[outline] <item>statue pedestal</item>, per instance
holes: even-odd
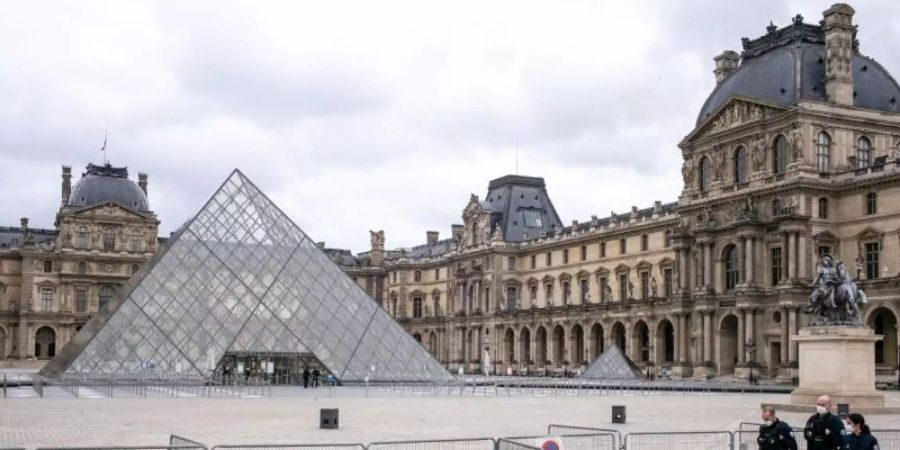
[[[791,392],[791,402],[795,405],[809,405],[810,411],[820,395],[830,395],[833,404],[846,403],[850,405],[851,410],[862,408],[884,407],[884,395],[875,389],[875,371],[874,348],[875,342],[882,339],[882,335],[876,335],[870,328],[858,326],[815,326],[801,329],[792,339],[798,343],[799,365],[799,387]]]

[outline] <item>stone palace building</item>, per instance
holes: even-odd
[[[797,347],[790,340],[809,319],[803,313],[820,255],[829,254],[841,261],[870,299],[863,320],[885,338],[874,350],[879,378],[896,378],[900,302],[900,86],[878,62],[860,53],[851,6],[838,4],[828,9],[819,24],[806,24],[798,14],[787,27],[768,26],[763,37],[742,40],[743,52],[726,51],[714,58],[715,87],[702,107],[694,127],[680,143],[684,184],[676,200],[614,215],[564,223],[555,209],[543,178],[508,175],[490,182],[485,197],[472,195],[447,238],[428,230],[424,245],[386,250],[384,232],[372,232],[371,250],[361,253],[322,248],[451,371],[481,372],[486,361],[495,373],[562,375],[580,371],[606,348],[615,344],[642,368],[676,378],[747,377],[750,372],[787,383],[797,376]],[[70,169],[63,167],[62,204],[54,230],[30,230],[26,226],[0,229],[0,358],[47,358],[103,303],[109,300],[156,249],[157,220],[146,202],[146,175],[133,184],[123,169],[89,165],[81,181],[70,190]]]

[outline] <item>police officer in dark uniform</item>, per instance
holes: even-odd
[[[760,426],[757,441],[759,450],[797,450],[798,448],[791,426],[777,418],[774,409],[770,406],[764,407],[761,416],[765,424]]]
[[[807,442],[807,446],[808,450],[845,450],[848,448],[845,442],[845,436],[846,432],[843,422],[838,416],[831,414],[831,398],[823,394],[817,401],[816,414],[812,415],[807,422],[804,431],[804,436]]]

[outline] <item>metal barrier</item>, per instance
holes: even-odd
[[[541,443],[550,438],[557,439],[566,450],[618,450],[618,440],[615,434],[606,432],[605,433],[545,436],[507,437],[503,439],[540,448],[542,447]]]
[[[361,444],[248,444],[246,445],[226,445],[214,446],[209,450],[364,450],[367,448]]]
[[[371,443],[367,446],[367,450],[495,450],[496,446],[496,441],[492,438],[475,438],[473,439],[426,440],[411,441],[375,442]]]
[[[547,432],[548,435],[571,435],[586,434],[609,433],[615,435],[616,448],[619,448],[622,442],[622,435],[618,430],[579,426],[564,425],[556,424],[548,425]]]
[[[502,438],[499,438],[496,443],[496,450],[541,450],[540,448],[514,441]]]
[[[86,447],[40,447],[34,450],[207,450],[206,447],[189,445],[190,446],[108,446]]]
[[[872,430],[873,436],[878,440],[880,450],[900,450],[900,429],[891,429],[889,430]]]
[[[658,449],[675,450],[733,450],[733,436],[731,432],[725,431],[711,431],[709,432],[677,432],[629,433],[625,435],[624,448],[630,450],[654,450]]]

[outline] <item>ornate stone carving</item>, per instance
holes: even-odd
[[[694,176],[694,165],[692,159],[686,159],[683,164],[682,169],[683,180],[686,187],[690,187],[692,185]],[[615,217],[614,213],[611,213],[611,217],[614,222]]]
[[[753,142],[751,155],[753,166],[753,171],[757,172],[762,171],[765,169],[767,151],[766,140],[764,135],[760,133]]]
[[[718,147],[713,150],[711,157],[711,168],[714,181],[715,180],[721,180],[723,175],[724,169],[724,160],[723,156],[724,152]]]
[[[370,234],[371,250],[384,250],[384,245],[385,241],[384,230],[374,231],[370,230]]]
[[[798,161],[802,158],[803,152],[803,146],[802,131],[799,123],[795,122],[792,126],[792,128],[789,134],[790,139],[790,143],[791,155],[792,161]]]
[[[499,243],[504,241],[502,230],[501,231],[500,226],[496,226],[491,236],[491,242],[495,243]]]

